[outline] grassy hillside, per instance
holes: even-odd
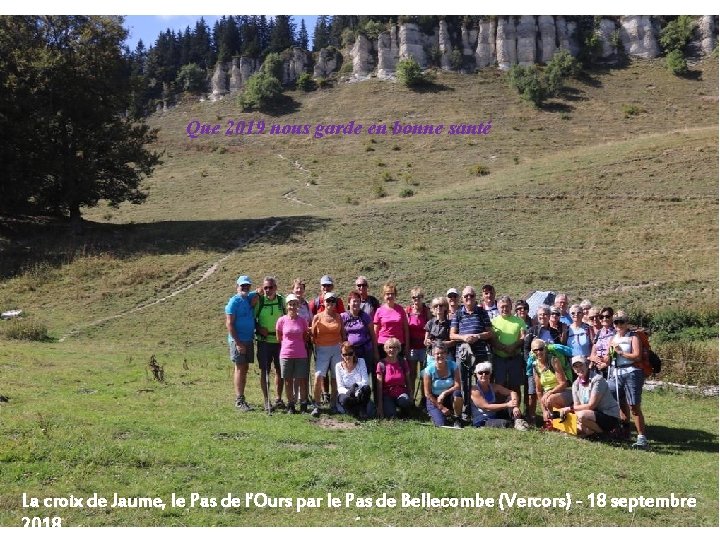
[[[434,495],[474,494],[478,488],[468,471],[479,447],[510,479],[490,481],[489,492],[515,489],[525,495],[572,491],[584,498],[599,485],[618,496],[698,495],[702,508],[675,512],[607,510],[585,515],[530,511],[482,513],[480,523],[453,511],[366,511],[359,525],[608,525],[717,525],[717,401],[648,394],[647,407],[655,461],[621,449],[545,435],[438,430],[419,424],[375,424],[331,430],[302,418],[237,417],[232,409],[231,366],[226,357],[223,309],[238,274],[249,274],[257,284],[265,274],[277,274],[283,291],[297,275],[306,278],[311,297],[322,274],[331,273],[344,295],[360,272],[368,277],[375,293],[388,278],[398,282],[401,303],[407,303],[411,286],[422,285],[430,297],[451,287],[489,282],[515,299],[534,289],[564,290],[574,299],[650,311],[678,307],[718,308],[718,65],[712,59],[697,65],[694,78],[674,78],[659,61],[635,61],[626,69],[596,72],[570,84],[564,97],[539,110],[521,101],[499,72],[487,71],[474,76],[440,74],[432,90],[418,93],[391,82],[370,80],[310,93],[290,91],[282,112],[242,114],[233,97],[218,102],[188,103],[153,117],[164,162],[149,181],[146,204],[87,210],[88,234],[72,240],[63,223],[0,220],[0,309],[24,308],[27,322],[47,326],[51,340],[37,343],[0,339],[0,393],[12,399],[0,407],[0,434],[9,444],[0,449],[0,484],[10,486],[0,497],[0,525],[19,525],[21,491],[56,494],[123,491],[136,495],[204,490],[221,497],[229,491],[264,491],[277,496],[324,495],[329,491],[371,494],[432,491]],[[62,513],[73,524],[220,524],[267,525],[291,515],[285,511],[175,511]],[[313,138],[314,126],[352,122],[356,124],[471,124],[493,121],[488,135],[337,135]],[[193,120],[211,124],[260,119],[269,124],[311,125],[311,135],[187,136],[185,128]],[[560,491],[553,479],[580,452],[589,466],[608,464],[591,487],[584,476],[572,474]],[[348,524],[357,514],[346,510],[302,514],[293,524]],[[450,487],[431,478],[441,472],[441,449],[453,447],[461,453]],[[167,384],[153,383],[145,366],[152,353],[166,366]],[[356,460],[389,463],[385,473],[354,466]],[[542,463],[550,476],[539,478],[527,474],[527,463]],[[227,478],[227,462],[243,455],[243,470]],[[260,403],[254,367],[248,398]],[[709,357],[717,363],[717,345],[711,342]],[[321,459],[330,465],[321,470],[309,465]],[[416,459],[431,469],[407,468]]]

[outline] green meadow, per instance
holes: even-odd
[[[467,284],[494,283],[498,292],[518,299],[535,290],[565,291],[571,298],[647,314],[718,311],[718,64],[711,58],[693,66],[694,77],[674,78],[659,59],[588,73],[541,110],[521,101],[501,73],[490,70],[474,75],[439,74],[432,89],[416,93],[395,83],[372,79],[307,93],[289,89],[284,106],[268,113],[242,112],[232,96],[214,103],[187,101],[148,120],[158,131],[163,163],[146,183],[149,195],[146,204],[86,210],[87,234],[73,238],[65,224],[51,220],[0,219],[0,309],[24,309],[22,321],[0,321],[0,395],[8,397],[0,406],[0,526],[23,526],[23,517],[60,517],[66,526],[718,526],[718,398],[661,390],[642,394],[652,452],[631,451],[628,444],[603,444],[537,431],[434,429],[426,420],[354,422],[350,417],[264,414],[256,364],[250,370],[247,397],[257,410],[239,414],[234,407],[231,363],[227,357],[223,309],[240,274],[249,274],[257,285],[268,274],[276,275],[284,292],[296,276],[308,281],[307,297],[316,295],[320,276],[329,272],[344,296],[359,273],[367,276],[375,295],[387,279],[398,283],[401,304],[408,303],[411,286],[422,285],[428,298]],[[659,378],[672,382],[717,383],[718,339],[701,336],[687,348],[655,343],[665,362]],[[313,137],[314,125],[356,124],[492,124],[487,135],[428,135],[356,134]],[[268,125],[311,125],[310,135],[206,135],[192,140],[185,131],[191,121],[218,125],[262,119]],[[436,497],[493,499],[494,507],[470,508],[403,506],[403,494],[419,498],[424,492]],[[109,507],[23,508],[29,497],[105,497]],[[695,506],[624,508],[622,498],[670,498],[694,498]],[[159,497],[165,508],[110,508],[115,494],[128,500]],[[147,363],[153,355],[164,369],[164,381],[155,381]],[[533,500],[498,509],[503,493]],[[543,498],[569,499],[571,508],[546,507]],[[338,508],[328,506],[328,494],[341,500]],[[185,506],[171,504],[173,496],[186,498]],[[318,507],[297,508],[299,498]],[[241,502],[222,505],[229,493]]]

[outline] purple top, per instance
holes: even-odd
[[[371,342],[371,337],[368,328],[372,321],[369,315],[363,311],[360,311],[358,317],[354,316],[349,312],[345,312],[341,313],[342,322],[346,332],[347,338],[351,345],[356,346],[366,345]]]

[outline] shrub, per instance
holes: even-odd
[[[394,181],[394,179],[389,171],[384,171],[381,176],[381,179],[385,182],[389,182]]]
[[[409,188],[404,188],[400,193],[400,197],[405,198],[411,197],[415,194],[413,190]]]
[[[382,184],[381,184],[377,182],[373,184],[373,192],[376,198],[382,198],[387,196],[387,193],[385,189]]]
[[[378,21],[368,20],[365,24],[359,31],[361,33],[365,35],[368,39],[372,40],[376,40],[378,37],[386,28],[384,24]]]
[[[268,75],[273,77],[281,81],[283,77],[283,61],[281,57],[278,53],[269,53],[265,58],[261,70]]]
[[[277,78],[267,74],[263,69],[254,74],[249,78],[244,91],[240,97],[240,103],[243,109],[249,109],[256,108],[261,110],[276,102],[282,94],[282,86],[280,82]]]
[[[178,72],[176,79],[176,86],[183,91],[193,94],[200,94],[205,89],[205,73],[195,62],[182,66]]]
[[[452,69],[456,71],[460,71],[462,69],[464,60],[462,52],[458,48],[454,48],[450,55],[450,64]]]
[[[397,62],[396,73],[397,80],[409,88],[421,86],[427,82],[418,63],[413,59],[404,59]]]
[[[541,105],[545,97],[545,89],[543,86],[540,74],[538,70],[535,66],[528,66],[514,65],[510,70],[508,75],[511,87],[515,88],[520,94],[522,98],[532,103],[537,106]]]
[[[688,70],[687,63],[685,58],[681,50],[675,50],[671,51],[666,58],[666,63],[668,68],[673,74],[677,76],[681,76],[687,74]]]
[[[44,324],[25,319],[15,319],[2,323],[2,333],[6,339],[29,341],[45,341],[49,340],[48,332],[47,328]]]
[[[647,110],[637,105],[631,104],[623,104],[623,108],[622,108],[624,115],[625,119],[647,112]]]
[[[691,17],[687,15],[683,15],[670,22],[661,30],[659,39],[660,43],[666,52],[678,51],[682,52],[692,36],[695,23]]]
[[[563,78],[575,77],[579,75],[581,70],[581,66],[577,59],[572,56],[566,49],[558,49],[555,53],[550,61],[547,65],[546,70],[557,70]]]
[[[302,73],[297,79],[296,84],[297,88],[307,92],[314,90],[316,86],[315,82],[309,73]]]
[[[470,170],[471,174],[473,174],[477,176],[482,176],[489,175],[490,173],[490,169],[486,166],[478,164],[479,165],[472,166]]]

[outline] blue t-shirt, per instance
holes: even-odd
[[[249,293],[248,297],[244,297],[239,294],[237,294],[231,298],[225,308],[225,315],[234,315],[234,326],[236,334],[241,341],[252,341],[254,337],[255,327],[255,317],[254,310],[251,304],[253,298],[257,293],[253,291]],[[228,333],[228,343],[232,343],[232,337]]]
[[[480,306],[475,306],[473,313],[467,313],[465,306],[459,308],[451,322],[451,328],[455,328],[460,335],[483,333],[492,329],[492,325],[489,317],[486,311]],[[489,353],[488,343],[484,340],[479,340],[470,345],[474,355],[487,356]]]
[[[589,332],[589,327],[583,323],[580,328],[573,328],[573,326],[569,326],[568,329],[567,345],[571,347],[573,356],[581,355],[586,357],[590,355],[592,343],[591,342]]]
[[[471,400],[472,423],[474,427],[479,427],[484,424],[488,420],[495,419],[497,415],[496,411],[487,410],[481,409]],[[491,383],[486,393],[483,391],[478,382],[476,385],[477,390],[481,393],[488,404],[494,404],[496,400],[496,397]]]
[[[454,376],[456,365],[454,361],[447,360],[448,372],[448,377],[442,379],[437,372],[437,368],[436,364],[427,367],[426,370],[431,379],[431,390],[433,395],[437,396],[444,391],[454,386],[455,381]]]

